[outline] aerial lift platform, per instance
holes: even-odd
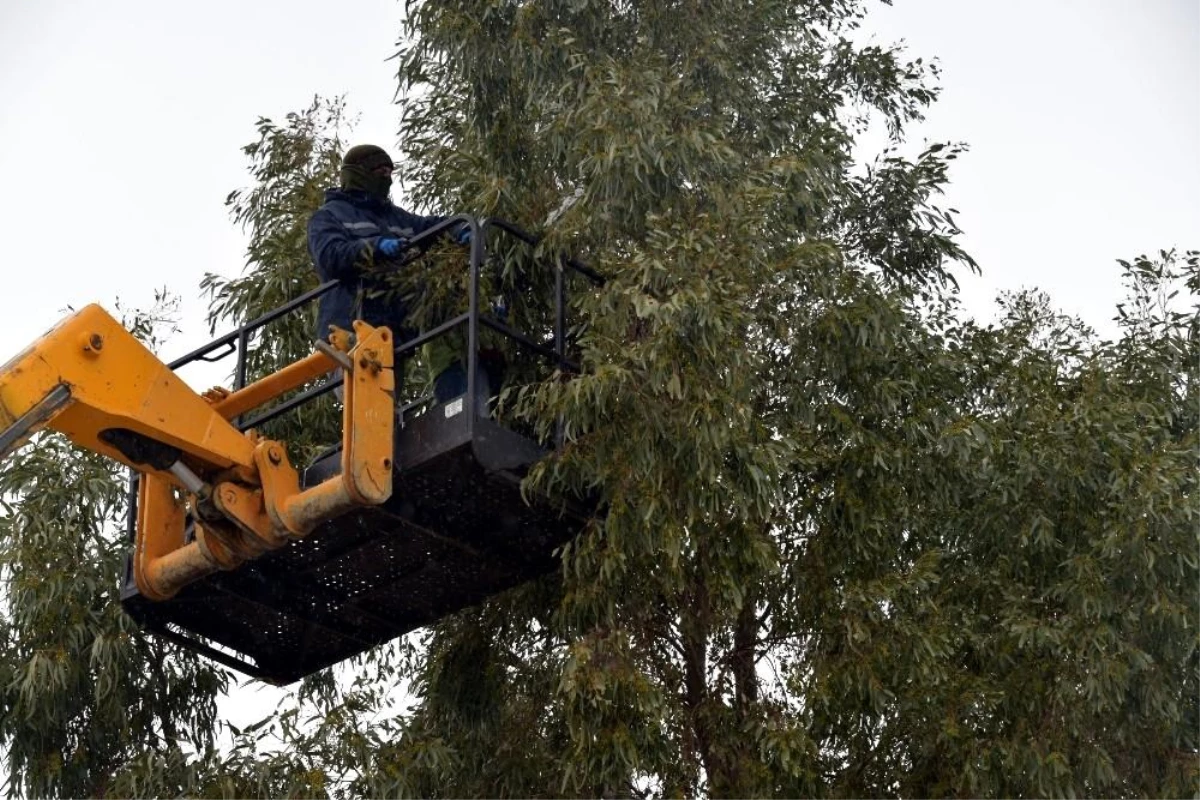
[[[246,345],[263,326],[314,301],[337,284],[321,286],[170,364],[164,364],[96,304],[65,319],[0,370],[0,457],[44,427],[132,468],[128,530],[132,546],[122,592],[122,605],[143,627],[269,683],[289,683],[554,569],[556,548],[579,533],[593,509],[581,498],[523,497],[520,483],[529,468],[559,443],[540,443],[491,419],[477,403],[475,388],[481,325],[491,329],[530,356],[564,371],[578,371],[566,354],[566,277],[572,271],[600,284],[602,277],[570,258],[554,263],[553,332],[539,337],[519,331],[481,309],[479,284],[489,236],[504,236],[534,248],[535,238],[508,223],[459,215],[412,240],[414,250],[463,224],[472,228],[468,310],[414,339],[397,344],[389,329],[355,321],[353,337],[335,334],[311,355],[252,383],[246,383]],[[342,442],[300,469],[290,462],[286,443],[259,436],[258,427],[336,388],[329,380],[278,403],[278,399],[338,369],[344,370]],[[466,333],[467,394],[442,405],[397,404],[395,364],[423,344],[456,331]],[[198,360],[208,361],[237,352],[234,389],[195,393],[174,370]]]

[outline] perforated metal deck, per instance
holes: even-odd
[[[128,577],[121,597],[125,610],[145,625],[251,675],[285,684],[427,624],[555,568],[554,549],[579,532],[585,515],[578,506],[553,507],[547,502],[526,505],[519,492],[520,475],[544,453],[533,442],[488,420],[461,414],[447,418],[439,405],[396,432],[394,494],[386,505],[352,514],[323,525],[306,537],[230,572],[215,574],[190,586],[174,598],[161,604],[145,600]],[[338,471],[340,454],[331,454],[305,471],[303,484],[312,486]],[[213,643],[233,653],[210,648]]]

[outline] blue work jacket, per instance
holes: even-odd
[[[312,216],[308,225],[308,245],[315,268],[322,282],[336,279],[340,283],[320,299],[316,336],[323,340],[328,337],[330,324],[349,330],[353,319],[360,318],[372,324],[390,326],[398,342],[414,334],[405,325],[407,310],[402,301],[372,296],[372,289],[382,289],[385,285],[373,277],[374,267],[386,267],[388,262],[376,249],[380,238],[412,238],[444,220],[443,216],[419,216],[365,192],[354,190],[327,189],[325,195],[325,202]]]

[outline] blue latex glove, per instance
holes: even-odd
[[[472,238],[471,229],[469,226],[463,226],[455,236],[455,242],[461,245],[466,245],[470,243]]]
[[[377,252],[386,257],[395,257],[406,243],[405,240],[397,238],[380,238],[377,244]]]
[[[507,322],[508,316],[508,306],[506,297],[502,295],[494,297],[491,301],[491,311],[500,321]]]

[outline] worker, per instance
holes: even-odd
[[[350,148],[342,159],[339,188],[326,190],[324,203],[312,216],[308,225],[308,244],[315,268],[322,281],[338,280],[340,284],[320,298],[317,323],[318,337],[326,338],[332,324],[350,331],[353,319],[360,318],[372,324],[389,326],[399,342],[411,338],[415,332],[407,326],[407,310],[402,302],[385,296],[389,287],[382,279],[385,269],[399,265],[406,241],[443,221],[444,217],[415,215],[393,204],[389,197],[394,163],[386,151],[376,145],[364,144]]]
[[[308,248],[321,281],[339,280],[339,284],[320,298],[317,323],[318,337],[325,338],[333,325],[349,330],[355,317],[374,325],[385,325],[391,328],[398,343],[414,337],[418,333],[408,324],[405,302],[388,291],[389,287],[383,276],[389,268],[399,267],[410,253],[404,251],[408,240],[445,220],[443,216],[417,216],[392,203],[389,196],[395,164],[386,151],[377,145],[364,144],[351,147],[342,158],[339,188],[326,190],[324,204],[314,213],[308,224]],[[465,373],[459,359],[449,353],[453,343],[434,342],[431,346],[437,352],[434,383],[436,400],[443,403],[465,392]],[[477,393],[484,409],[491,389],[484,369],[477,371]],[[461,245],[469,242],[471,229],[465,226],[452,234]]]

